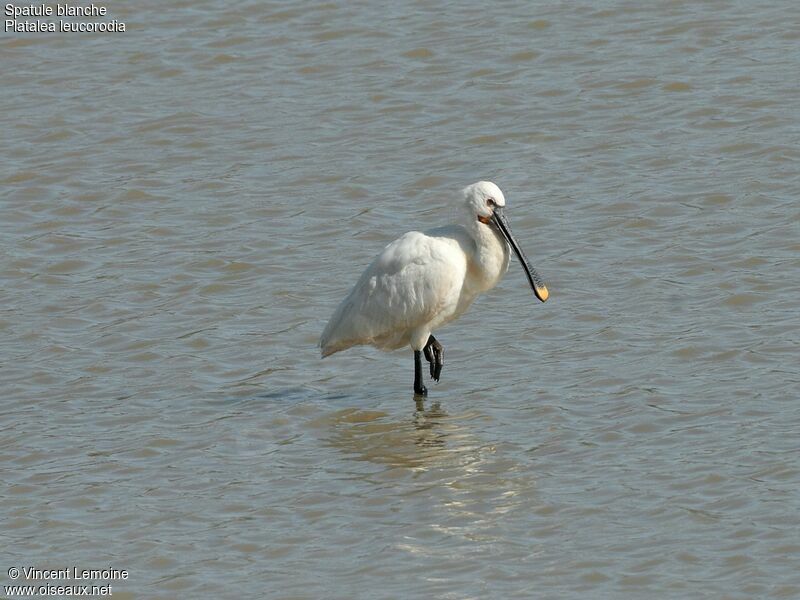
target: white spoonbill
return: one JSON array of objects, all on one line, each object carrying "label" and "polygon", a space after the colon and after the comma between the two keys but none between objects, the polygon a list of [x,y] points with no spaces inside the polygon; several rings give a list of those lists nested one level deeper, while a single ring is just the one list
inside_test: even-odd
[{"label": "white spoonbill", "polygon": [[414,393],[422,395],[428,394],[422,376],[421,351],[430,365],[431,377],[438,382],[443,364],[443,347],[432,335],[433,330],[453,320],[465,312],[479,294],[493,288],[507,271],[510,246],[518,257],[536,297],[544,303],[550,294],[538,274],[529,263],[512,232],[504,214],[505,198],[498,186],[488,181],[480,181],[463,189],[462,223],[420,232],[409,232],[389,244],[371,263],[331,317],[320,339],[322,357],[358,345],[369,345],[387,351],[410,345],[415,355]]}]

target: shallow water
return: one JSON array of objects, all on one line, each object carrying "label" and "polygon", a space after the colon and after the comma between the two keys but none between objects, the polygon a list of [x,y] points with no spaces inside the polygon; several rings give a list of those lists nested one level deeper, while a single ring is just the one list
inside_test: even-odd
[{"label": "shallow water", "polygon": [[[2,34],[0,323],[2,567],[113,567],[130,571],[113,597],[424,598],[800,598],[799,336],[800,198],[800,36],[792,2],[559,3],[550,5],[461,2],[437,7],[407,1],[384,6],[334,1],[327,3],[140,3],[108,7],[128,28],[121,34]],[[516,262],[503,282],[459,320],[436,334],[447,350],[443,378],[420,407],[411,398],[411,353],[355,349],[321,361],[315,344],[328,316],[377,251],[403,231],[448,223],[456,190],[480,178],[494,179],[506,193],[510,223],[552,293],[546,305],[535,300]]]}]

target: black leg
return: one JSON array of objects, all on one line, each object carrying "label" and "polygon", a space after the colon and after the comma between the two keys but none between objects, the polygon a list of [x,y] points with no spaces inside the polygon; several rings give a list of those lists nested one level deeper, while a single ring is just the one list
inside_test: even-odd
[{"label": "black leg", "polygon": [[425,347],[423,349],[426,359],[430,364],[430,374],[433,379],[438,382],[440,377],[441,372],[443,365],[443,346],[435,339],[433,335],[430,335]]},{"label": "black leg", "polygon": [[414,386],[414,390],[415,394],[423,395],[427,395],[427,389],[424,385],[422,381],[421,351],[414,351],[415,371]]}]

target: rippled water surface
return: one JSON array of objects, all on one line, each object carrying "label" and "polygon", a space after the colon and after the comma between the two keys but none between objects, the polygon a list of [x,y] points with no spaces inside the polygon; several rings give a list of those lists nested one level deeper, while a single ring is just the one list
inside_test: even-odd
[{"label": "rippled water surface", "polygon": [[[0,579],[13,566],[128,569],[131,577],[114,588],[114,598],[800,598],[800,258],[800,30],[794,1],[497,3],[144,2],[108,4],[109,16],[127,22],[125,34],[0,34],[2,133],[0,137],[0,428]],[[377,251],[403,231],[450,223],[457,189],[486,177],[506,191],[509,221],[552,292],[546,305],[535,301],[518,265],[464,317],[436,334],[448,350],[442,379],[422,406],[412,401],[412,353],[357,348],[321,361],[315,343],[330,313]]]}]

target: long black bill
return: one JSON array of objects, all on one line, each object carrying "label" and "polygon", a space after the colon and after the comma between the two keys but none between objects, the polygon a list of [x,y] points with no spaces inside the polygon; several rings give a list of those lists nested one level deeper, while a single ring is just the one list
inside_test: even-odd
[{"label": "long black bill", "polygon": [[491,219],[506,240],[517,256],[526,274],[532,289],[539,300],[544,302],[548,299],[549,295],[547,288],[538,273],[530,264],[528,260],[515,238],[512,232],[507,220],[500,207],[495,207],[493,215]]}]

